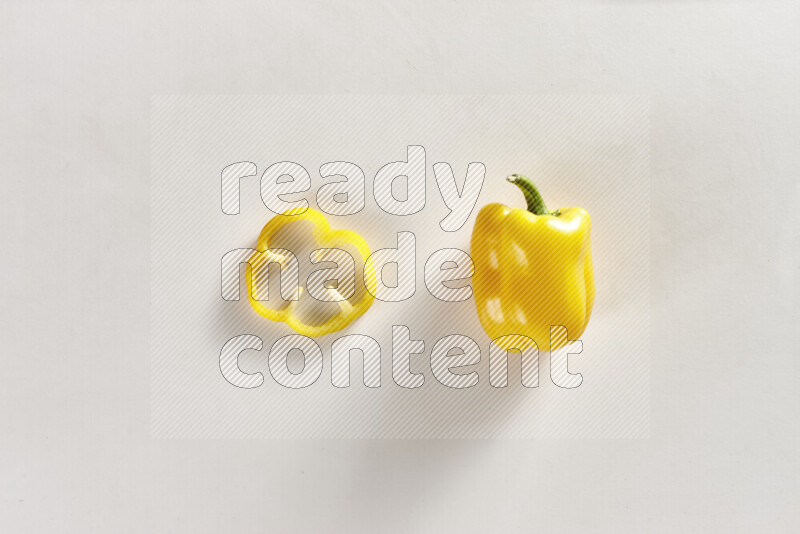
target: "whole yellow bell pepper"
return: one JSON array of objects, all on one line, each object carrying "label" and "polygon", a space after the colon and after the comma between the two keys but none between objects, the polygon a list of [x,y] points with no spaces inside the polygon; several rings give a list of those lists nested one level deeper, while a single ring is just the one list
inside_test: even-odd
[{"label": "whole yellow bell pepper", "polygon": [[[301,335],[315,337],[341,330],[367,311],[373,302],[376,289],[376,276],[368,245],[361,236],[351,231],[331,229],[324,215],[313,209],[299,208],[288,211],[269,220],[263,228],[258,238],[257,249],[267,253],[259,256],[254,254],[250,261],[254,268],[246,270],[247,285],[253,290],[248,292],[250,303],[257,313],[270,320],[284,322]],[[353,258],[356,266],[364,264],[363,285],[357,277],[354,281],[353,295],[348,298],[338,293],[337,288],[325,288],[326,293],[336,299],[328,303],[311,304],[315,306],[337,306],[336,313],[320,323],[309,324],[298,313],[297,307],[299,300],[313,298],[302,288],[297,289],[298,300],[289,301],[283,308],[270,307],[252,297],[264,293],[254,280],[251,270],[262,267],[259,262],[274,261],[283,265],[286,258],[278,252],[270,251],[273,240],[279,232],[283,232],[285,236],[301,238],[302,231],[289,226],[308,222],[313,230],[313,240],[319,245],[318,249],[337,249],[355,251],[361,256]],[[312,318],[327,317],[331,314],[311,313]],[[283,250],[292,250],[285,246]]]},{"label": "whole yellow bell pepper", "polygon": [[[535,341],[540,351],[554,350],[566,344],[567,338],[554,339],[551,347],[551,326],[560,325],[566,327],[569,340],[577,340],[584,331],[589,320],[594,300],[593,270],[590,246],[590,216],[585,210],[576,206],[549,212],[535,185],[526,177],[513,175],[506,179],[521,189],[527,202],[527,209],[512,208],[498,203],[489,204],[480,211],[474,227],[471,243],[475,272],[473,282],[475,299],[480,322],[492,340],[509,335],[523,335]],[[503,348],[512,348],[507,342]]]}]

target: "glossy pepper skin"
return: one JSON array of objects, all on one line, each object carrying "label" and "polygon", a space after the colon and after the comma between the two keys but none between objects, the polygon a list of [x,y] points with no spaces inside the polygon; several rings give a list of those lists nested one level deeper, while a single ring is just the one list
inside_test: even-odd
[{"label": "glossy pepper skin", "polygon": [[[248,292],[251,306],[261,315],[270,320],[284,322],[301,335],[313,337],[325,335],[342,329],[367,311],[373,302],[376,289],[376,279],[374,265],[371,259],[369,247],[363,238],[354,232],[346,230],[333,230],[323,214],[313,209],[302,208],[290,210],[269,220],[263,228],[258,238],[257,249],[262,252],[270,249],[273,236],[288,225],[304,221],[310,223],[313,229],[313,236],[318,248],[344,248],[348,246],[355,249],[361,257],[354,256],[354,263],[364,265],[363,280],[366,289],[357,301],[345,300],[338,302],[339,312],[324,323],[317,325],[306,324],[294,311],[299,300],[291,301],[282,309],[276,310],[253,298],[254,291]],[[252,269],[247,269],[246,276],[248,287],[253,287]],[[308,295],[303,295],[305,289],[299,288],[299,298],[312,298]],[[271,259],[281,258],[276,254],[270,255]],[[362,282],[356,277],[356,286]]]},{"label": "glossy pepper skin", "polygon": [[550,327],[557,325],[566,326],[569,341],[579,339],[585,329],[590,317],[594,300],[594,285],[590,241],[591,220],[587,211],[579,207],[562,208],[553,212],[548,211],[535,186],[525,177],[513,175],[506,180],[520,187],[528,204],[527,209],[512,208],[498,203],[489,204],[479,212],[472,235],[471,248],[475,269],[473,284],[476,305],[481,325],[492,340],[508,335],[523,335],[535,341],[540,351],[554,350],[566,344],[567,340],[554,338],[551,348]]}]

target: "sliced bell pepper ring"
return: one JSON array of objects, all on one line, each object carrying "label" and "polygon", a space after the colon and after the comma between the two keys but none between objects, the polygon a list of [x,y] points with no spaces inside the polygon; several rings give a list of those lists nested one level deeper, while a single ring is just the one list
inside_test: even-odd
[{"label": "sliced bell pepper ring", "polygon": [[[250,257],[252,268],[247,270],[246,277],[248,286],[252,290],[248,293],[250,302],[256,312],[270,320],[284,322],[301,335],[315,337],[341,330],[367,311],[373,302],[376,289],[376,276],[368,245],[359,234],[346,230],[333,230],[323,214],[313,209],[301,208],[288,211],[271,219],[262,229],[258,239],[257,248],[261,253]],[[353,295],[348,298],[339,292],[340,286],[324,288],[327,304],[316,300],[314,306],[334,306],[334,313],[322,314],[323,322],[305,320],[298,312],[300,300],[312,298],[305,288],[300,287],[295,295],[298,299],[289,301],[281,308],[269,307],[268,301],[256,300],[253,295],[263,294],[263,288],[259,287],[260,280],[267,284],[267,277],[253,277],[252,272],[262,262],[275,261],[283,266],[287,265],[287,250],[291,251],[291,246],[276,247],[273,243],[280,233],[282,238],[299,236],[304,223],[310,226],[317,249],[339,249],[349,252],[356,264]],[[358,265],[363,265],[363,285],[358,277]]]}]

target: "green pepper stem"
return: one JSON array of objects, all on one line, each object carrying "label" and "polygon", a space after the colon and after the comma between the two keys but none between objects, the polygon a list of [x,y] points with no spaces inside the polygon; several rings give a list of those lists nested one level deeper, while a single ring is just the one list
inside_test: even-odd
[{"label": "green pepper stem", "polygon": [[560,215],[560,210],[551,213],[547,208],[543,199],[537,188],[529,178],[517,174],[513,174],[506,178],[507,181],[519,187],[523,194],[527,203],[527,210],[537,215],[552,215],[556,216]]}]

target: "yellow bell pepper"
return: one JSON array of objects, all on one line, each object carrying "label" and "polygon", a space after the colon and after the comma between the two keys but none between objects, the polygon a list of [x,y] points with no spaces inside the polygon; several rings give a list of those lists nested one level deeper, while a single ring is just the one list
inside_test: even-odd
[{"label": "yellow bell pepper", "polygon": [[[323,214],[313,209],[297,208],[274,217],[264,226],[258,238],[257,250],[268,252],[260,257],[254,254],[250,261],[253,267],[246,272],[247,285],[252,289],[248,293],[250,302],[255,311],[267,319],[284,322],[301,335],[315,337],[341,330],[367,311],[372,304],[376,287],[376,276],[368,245],[360,235],[348,230],[332,230]],[[353,296],[346,298],[337,292],[337,288],[325,287],[327,294],[335,298],[335,302],[311,301],[312,306],[334,308],[334,313],[315,312],[308,315],[316,321],[306,322],[297,311],[300,300],[313,298],[302,288],[298,288],[298,300],[293,300],[281,308],[269,307],[264,301],[254,300],[253,295],[263,294],[256,281],[254,285],[251,271],[259,266],[259,261],[276,261],[283,264],[285,259],[279,252],[270,252],[270,248],[291,250],[290,246],[272,244],[279,233],[283,239],[302,241],[304,224],[310,226],[317,249],[340,249],[349,252],[353,257],[356,268]],[[358,279],[358,265],[364,265],[363,284]],[[298,262],[304,261],[298,257]]]},{"label": "yellow bell pepper", "polygon": [[[562,337],[554,339],[551,347],[551,326],[560,325],[566,327],[569,340],[579,339],[589,321],[594,299],[594,285],[590,243],[590,216],[585,210],[577,206],[549,212],[539,192],[528,178],[513,174],[507,180],[521,188],[527,202],[527,209],[512,208],[498,203],[489,204],[480,211],[473,230],[471,247],[475,270],[473,285],[479,320],[492,340],[508,335],[522,335],[534,340],[541,351],[555,350],[568,342]],[[512,348],[507,339],[504,348]]]}]

